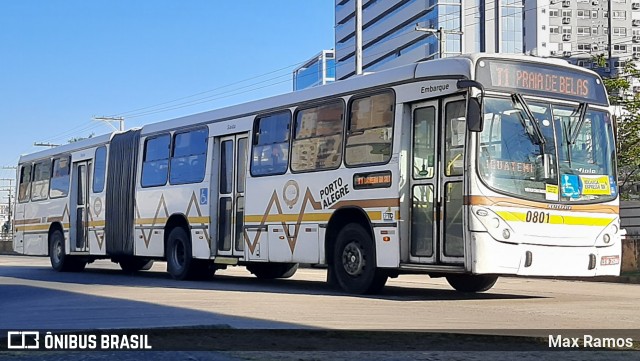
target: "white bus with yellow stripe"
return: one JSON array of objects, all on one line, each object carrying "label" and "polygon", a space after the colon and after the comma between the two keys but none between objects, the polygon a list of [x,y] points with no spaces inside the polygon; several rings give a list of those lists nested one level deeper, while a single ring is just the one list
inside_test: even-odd
[{"label": "white bus with yellow stripe", "polygon": [[[529,57],[476,54],[414,64],[293,93],[149,125],[24,156],[19,165],[18,191],[26,192],[17,204],[15,250],[27,254],[49,255],[54,269],[75,271],[97,258],[110,258],[128,272],[147,268],[152,260],[166,260],[168,273],[178,279],[210,276],[217,269],[233,265],[245,266],[260,279],[290,277],[300,264],[327,265],[329,280],[351,293],[372,293],[381,289],[389,277],[416,272],[444,278],[457,290],[475,292],[491,289],[499,275],[586,276],[619,275],[621,250],[613,125],[602,80],[594,73],[560,61]],[[55,172],[60,159],[66,159],[68,172]]]}]

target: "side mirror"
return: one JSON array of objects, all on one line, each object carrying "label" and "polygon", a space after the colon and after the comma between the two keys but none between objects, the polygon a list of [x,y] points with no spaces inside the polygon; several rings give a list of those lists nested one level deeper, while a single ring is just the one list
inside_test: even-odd
[{"label": "side mirror", "polygon": [[[467,127],[469,131],[474,132],[481,132],[483,129],[483,119],[482,106],[481,101],[477,98],[471,97],[471,93],[469,90],[467,93]],[[483,85],[476,81],[463,79],[457,82],[458,89],[467,89],[476,88],[480,89],[482,98],[484,95],[484,90]]]},{"label": "side mirror", "polygon": [[481,132],[483,129],[483,117],[481,108],[481,104],[477,98],[469,98],[467,102],[467,126],[469,131],[474,132]]}]

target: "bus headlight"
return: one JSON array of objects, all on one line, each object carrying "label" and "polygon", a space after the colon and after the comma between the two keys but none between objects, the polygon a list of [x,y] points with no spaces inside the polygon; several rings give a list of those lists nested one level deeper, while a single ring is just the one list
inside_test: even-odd
[{"label": "bus headlight", "polygon": [[509,239],[510,237],[510,233],[509,229],[507,229],[505,228],[502,233],[503,238],[505,239]]},{"label": "bus headlight", "polygon": [[599,233],[595,239],[596,244],[594,245],[597,247],[609,247],[619,242],[620,236],[620,231],[621,231],[619,223],[619,218],[615,218]]},{"label": "bus headlight", "polygon": [[493,228],[498,228],[500,225],[500,221],[499,219],[494,217],[494,218],[491,219],[491,226],[493,226]]}]

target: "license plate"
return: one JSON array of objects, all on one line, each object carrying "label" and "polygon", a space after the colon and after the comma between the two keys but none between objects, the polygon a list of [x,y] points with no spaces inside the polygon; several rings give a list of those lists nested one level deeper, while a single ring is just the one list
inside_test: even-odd
[{"label": "license plate", "polygon": [[608,265],[616,265],[620,263],[620,259],[619,256],[604,256],[602,257],[601,258],[601,265],[605,266]]}]

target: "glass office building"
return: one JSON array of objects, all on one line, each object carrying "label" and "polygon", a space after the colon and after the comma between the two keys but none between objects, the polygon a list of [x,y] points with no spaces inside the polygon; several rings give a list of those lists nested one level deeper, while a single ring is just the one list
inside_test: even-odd
[{"label": "glass office building", "polygon": [[324,50],[303,65],[294,70],[293,75],[293,89],[294,91],[325,84],[335,81],[335,55],[333,50]]},{"label": "glass office building", "polygon": [[[380,70],[418,61],[464,53],[484,51],[488,52],[523,53],[523,0],[362,0],[363,6],[363,72]],[[343,79],[355,74],[355,10],[356,0],[335,0],[335,33],[336,79]],[[439,38],[434,32],[416,31],[416,24],[423,28],[436,30],[440,28],[447,32],[444,49],[439,49]]]}]

